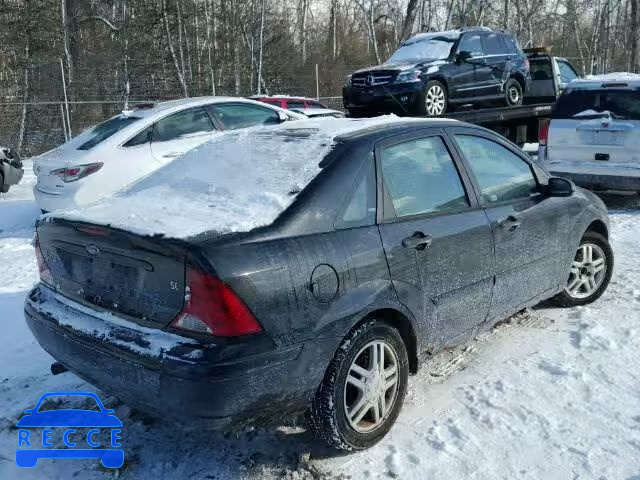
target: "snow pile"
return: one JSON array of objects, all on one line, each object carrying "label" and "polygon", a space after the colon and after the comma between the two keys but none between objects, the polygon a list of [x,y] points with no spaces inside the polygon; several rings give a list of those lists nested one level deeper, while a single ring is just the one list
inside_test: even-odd
[{"label": "snow pile", "polygon": [[337,136],[376,125],[401,121],[392,115],[363,120],[345,119],[322,119],[291,122],[273,127],[260,127],[223,134],[192,150],[169,165],[153,173],[114,197],[84,208],[50,215],[56,217],[105,225],[145,235],[159,234],[174,238],[186,238],[208,231],[224,233],[247,231],[272,223],[294,200],[296,196],[320,171],[319,162],[330,152]]}]

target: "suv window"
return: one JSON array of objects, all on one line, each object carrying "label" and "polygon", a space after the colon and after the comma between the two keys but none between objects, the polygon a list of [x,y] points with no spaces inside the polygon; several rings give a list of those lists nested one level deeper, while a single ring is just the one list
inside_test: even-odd
[{"label": "suv window", "polygon": [[507,50],[501,38],[501,36],[495,33],[490,33],[482,36],[482,44],[483,50],[485,55],[503,55],[507,53]]},{"label": "suv window", "polygon": [[152,135],[154,126],[151,125],[140,132],[128,141],[122,145],[125,147],[130,147],[142,145],[150,142]]},{"label": "suv window", "polygon": [[382,174],[386,190],[390,198],[397,217],[459,209],[470,205],[456,167],[441,137],[436,136],[411,140],[406,142],[382,148],[381,154]]},{"label": "suv window", "polygon": [[565,61],[557,60],[557,64],[559,71],[562,84],[563,83],[568,83],[579,77],[573,68],[569,63]]},{"label": "suv window", "polygon": [[152,138],[152,142],[163,142],[205,134],[214,130],[214,127],[209,117],[203,108],[193,108],[169,116],[158,121],[155,125]]},{"label": "suv window", "polygon": [[216,104],[208,107],[218,119],[225,130],[230,130],[265,124],[276,124],[281,122],[277,111],[268,108],[264,108],[253,105],[237,104]]},{"label": "suv window", "polygon": [[538,193],[538,187],[537,182],[528,163],[518,156],[501,145],[491,140],[478,136],[458,134],[454,136],[470,166],[481,190],[481,194],[485,201],[491,204],[528,198],[533,194]]},{"label": "suv window", "polygon": [[458,52],[465,51],[470,52],[472,57],[483,56],[483,51],[481,38],[480,34],[476,33],[470,33],[463,36],[458,47]]},{"label": "suv window", "polygon": [[633,120],[640,120],[640,92],[624,90],[572,90],[560,97],[552,113],[552,119],[578,119],[587,120],[591,118],[599,118],[610,115],[615,118],[621,118]]},{"label": "suv window", "polygon": [[520,48],[516,39],[511,35],[503,35],[503,39],[506,45],[507,49],[509,53],[515,53],[519,54],[521,53]]}]

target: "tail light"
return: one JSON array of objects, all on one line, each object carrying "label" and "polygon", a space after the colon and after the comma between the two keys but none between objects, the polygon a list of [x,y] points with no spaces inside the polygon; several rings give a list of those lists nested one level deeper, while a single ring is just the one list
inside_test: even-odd
[{"label": "tail light", "polygon": [[44,259],[40,246],[38,234],[36,232],[35,239],[35,243],[34,244],[36,257],[41,281],[50,285],[53,285],[53,279],[51,275],[50,271]]},{"label": "tail light", "polygon": [[529,71],[530,69],[530,63],[528,58],[525,58],[524,61],[524,66],[525,70]]},{"label": "tail light", "polygon": [[185,303],[182,311],[170,325],[174,328],[187,331],[221,337],[234,337],[258,332],[262,330],[261,326],[248,308],[232,289],[217,278],[189,267],[186,277],[186,290]]},{"label": "tail light", "polygon": [[102,168],[103,164],[102,162],[99,162],[90,164],[81,165],[53,170],[50,174],[60,177],[64,182],[73,182],[92,174],[98,171]]},{"label": "tail light", "polygon": [[538,138],[540,147],[541,146],[546,146],[548,138],[549,128],[550,121],[548,119],[546,120],[542,120],[539,125]]}]

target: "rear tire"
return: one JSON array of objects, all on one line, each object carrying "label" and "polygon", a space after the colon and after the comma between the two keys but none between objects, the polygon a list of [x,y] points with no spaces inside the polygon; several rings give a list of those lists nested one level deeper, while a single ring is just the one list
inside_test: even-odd
[{"label": "rear tire", "polygon": [[523,94],[522,87],[519,81],[514,78],[510,78],[507,82],[505,86],[505,102],[507,106],[517,106],[522,105],[523,101]]},{"label": "rear tire", "polygon": [[4,176],[1,172],[0,175],[0,193],[7,193],[9,190],[9,185],[5,185],[4,182]]},{"label": "rear tire", "polygon": [[614,260],[613,252],[607,239],[598,233],[587,231],[584,235],[576,252],[565,288],[552,299],[555,304],[565,307],[574,307],[589,304],[597,300],[605,291],[610,281],[613,272]]},{"label": "rear tire", "polygon": [[398,331],[384,322],[372,320],[354,329],[346,336],[327,369],[323,380],[307,414],[307,420],[310,430],[318,437],[334,448],[345,450],[362,450],[370,447],[382,439],[395,423],[401,409],[406,392],[409,372],[407,349]]}]

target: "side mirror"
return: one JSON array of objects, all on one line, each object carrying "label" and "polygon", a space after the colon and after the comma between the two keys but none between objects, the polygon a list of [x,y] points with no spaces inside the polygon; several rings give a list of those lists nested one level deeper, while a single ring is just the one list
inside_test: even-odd
[{"label": "side mirror", "polygon": [[547,192],[549,196],[556,197],[568,197],[572,195],[575,191],[575,185],[569,180],[564,178],[556,177],[551,177],[548,182],[547,188]]},{"label": "side mirror", "polygon": [[465,62],[472,58],[472,54],[468,51],[463,50],[459,52],[458,51],[457,58],[456,56],[458,63],[460,63]]}]

